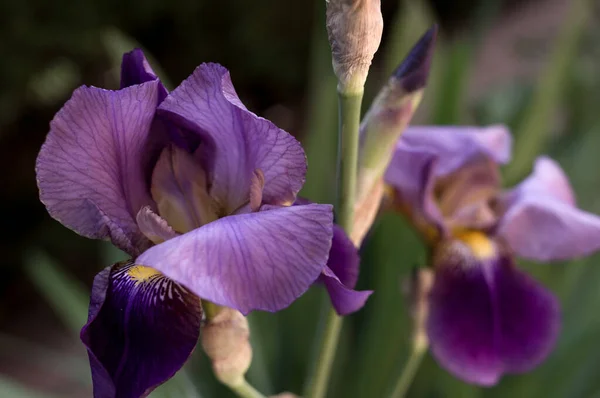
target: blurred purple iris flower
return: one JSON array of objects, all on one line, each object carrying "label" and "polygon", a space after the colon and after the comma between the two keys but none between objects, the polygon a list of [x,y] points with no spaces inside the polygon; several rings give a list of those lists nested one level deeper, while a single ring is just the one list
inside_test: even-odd
[{"label": "blurred purple iris flower", "polygon": [[318,280],[324,283],[338,312],[344,314],[361,308],[370,293],[352,291],[358,272],[358,253],[348,238],[333,225],[331,205],[303,203],[292,206],[305,179],[306,161],[302,147],[291,135],[246,109],[235,92],[228,71],[218,64],[203,64],[175,90],[168,94],[139,49],[123,57],[121,89],[114,91],[81,86],[53,119],[50,131],[38,157],[36,167],[40,197],[53,218],[85,237],[109,240],[132,257],[130,261],[116,264],[100,272],[94,280],[88,321],[80,334],[89,351],[95,397],[143,397],[178,371],[196,346],[202,318],[201,299],[247,313],[252,310],[277,311],[287,306]]},{"label": "blurred purple iris flower", "polygon": [[538,261],[565,260],[587,255],[600,249],[600,217],[578,210],[568,179],[557,163],[546,157],[536,159],[532,175],[511,190],[501,192],[499,166],[510,160],[511,136],[503,126],[491,126],[486,128],[454,127],[412,127],[407,129],[397,145],[396,152],[384,178],[393,190],[394,205],[408,216],[432,247],[432,262],[436,277],[430,296],[427,329],[432,352],[440,364],[456,376],[468,382],[484,385],[494,385],[504,373],[519,373],[531,370],[546,358],[555,344],[560,328],[559,303],[552,293],[516,267],[514,255]]}]

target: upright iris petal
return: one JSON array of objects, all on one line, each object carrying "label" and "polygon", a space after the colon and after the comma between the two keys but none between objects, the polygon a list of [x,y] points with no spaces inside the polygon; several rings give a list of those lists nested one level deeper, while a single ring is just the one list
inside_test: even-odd
[{"label": "upright iris petal", "polygon": [[451,373],[469,382],[486,385],[495,384],[503,374],[528,371],[545,359],[555,343],[560,323],[557,300],[550,292],[516,268],[511,253],[538,260],[566,259],[588,254],[600,248],[600,218],[576,208],[572,191],[563,172],[555,162],[545,157],[536,160],[533,174],[517,187],[501,193],[498,165],[507,163],[510,157],[510,135],[502,125],[480,129],[469,127],[412,127],[407,130],[397,145],[396,152],[386,173],[386,181],[392,188],[395,207],[408,216],[430,245],[435,276],[431,297],[428,332],[433,354]]},{"label": "upright iris petal", "polygon": [[156,143],[150,136],[158,95],[158,82],[152,81],[117,91],[110,91],[92,87],[82,87],[76,90],[71,98],[52,120],[50,132],[36,161],[36,173],[41,200],[54,218],[83,236],[96,239],[109,239],[117,246],[131,255],[138,255],[151,244],[141,233],[135,221],[137,211],[144,206],[153,205],[146,184],[143,162],[148,153],[156,150],[152,146]]},{"label": "upright iris petal", "polygon": [[293,137],[267,120],[259,117],[246,109],[237,96],[227,70],[218,64],[202,64],[160,105],[160,111],[175,123],[198,134],[210,148],[209,171],[212,175],[211,195],[218,201],[225,215],[232,212],[248,201],[250,184],[254,170],[259,169],[263,171],[265,182],[263,197],[264,203],[271,204],[293,203],[295,196],[302,186],[306,172],[306,158],[301,146]]}]

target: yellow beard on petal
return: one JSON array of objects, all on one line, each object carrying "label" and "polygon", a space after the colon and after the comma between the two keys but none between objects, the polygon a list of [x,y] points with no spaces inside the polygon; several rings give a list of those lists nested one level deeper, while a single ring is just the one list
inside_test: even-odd
[{"label": "yellow beard on petal", "polygon": [[160,275],[160,272],[150,267],[140,265],[136,265],[132,267],[127,271],[128,276],[137,284],[148,281],[150,279],[155,276]]},{"label": "yellow beard on petal", "polygon": [[475,257],[481,260],[492,258],[496,253],[496,248],[494,242],[483,233],[478,231],[466,230],[454,232],[455,237],[469,247]]}]

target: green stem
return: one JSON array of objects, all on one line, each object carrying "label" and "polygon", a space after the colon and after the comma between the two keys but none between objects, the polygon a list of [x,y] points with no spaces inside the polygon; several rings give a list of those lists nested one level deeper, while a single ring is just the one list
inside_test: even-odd
[{"label": "green stem", "polygon": [[232,390],[241,398],[266,398],[266,396],[261,393],[248,383],[246,379],[243,379],[241,383],[234,385],[227,386]]},{"label": "green stem", "polygon": [[[337,181],[338,181],[336,214],[337,222],[349,235],[353,225],[356,187],[360,114],[363,92],[344,93],[338,90],[339,98],[339,133]],[[329,308],[322,335],[318,354],[311,377],[304,395],[311,398],[321,398],[325,396],[342,327],[342,318],[335,312],[333,308]]]},{"label": "green stem", "polygon": [[423,344],[417,345],[413,344],[409,358],[389,398],[404,398],[415,376],[426,351],[427,351],[427,346]]}]

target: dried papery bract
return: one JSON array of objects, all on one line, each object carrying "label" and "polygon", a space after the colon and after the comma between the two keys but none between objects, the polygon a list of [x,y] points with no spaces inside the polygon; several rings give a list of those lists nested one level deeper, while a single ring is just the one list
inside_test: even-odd
[{"label": "dried papery bract", "polygon": [[244,382],[244,376],[250,365],[252,357],[252,348],[249,341],[249,328],[247,319],[238,311],[230,308],[220,308],[216,314],[204,324],[201,330],[201,340],[204,351],[211,360],[214,373],[218,380],[224,384],[230,386],[237,386]]},{"label": "dried papery bract", "polygon": [[326,10],[326,23],[329,41],[331,46],[333,67],[339,83],[338,88],[340,92],[349,93],[362,92],[373,57],[380,44],[383,28],[383,20],[381,12],[380,0],[328,0]]},{"label": "dried papery bract", "polygon": [[352,239],[358,247],[370,227],[377,213],[381,199],[384,193],[382,180],[385,171],[392,157],[395,146],[402,133],[409,123],[422,97],[429,73],[438,28],[434,26],[418,41],[379,93],[361,123],[356,204],[355,209],[356,215],[352,232]]}]

